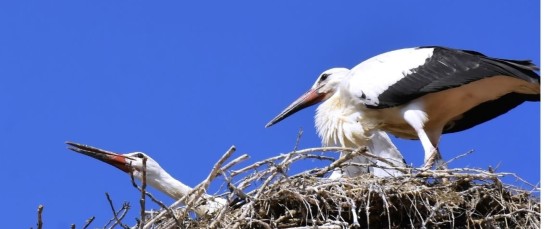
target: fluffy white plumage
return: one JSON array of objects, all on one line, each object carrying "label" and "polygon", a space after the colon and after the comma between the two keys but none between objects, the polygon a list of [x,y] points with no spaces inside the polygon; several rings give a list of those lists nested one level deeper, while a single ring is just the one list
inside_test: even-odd
[{"label": "fluffy white plumage", "polygon": [[[326,91],[333,91],[331,96],[318,106],[315,117],[315,126],[324,146],[339,146],[353,148],[367,146],[369,152],[376,155],[387,159],[393,163],[393,166],[380,161],[370,159],[364,156],[358,156],[352,159],[351,162],[360,164],[375,163],[381,167],[390,167],[392,166],[405,167],[404,159],[398,149],[392,142],[387,133],[376,128],[365,117],[364,113],[349,104],[341,91],[341,87],[340,82],[347,77],[349,70],[344,68],[334,68],[326,71],[321,74],[330,74],[326,79]],[[376,167],[347,166],[343,170],[343,176],[353,177],[368,173],[378,177],[395,176],[400,175],[399,171],[391,169],[383,169]],[[313,88],[318,87],[319,80],[314,84]],[[338,178],[338,174],[333,174],[331,178]]]}]

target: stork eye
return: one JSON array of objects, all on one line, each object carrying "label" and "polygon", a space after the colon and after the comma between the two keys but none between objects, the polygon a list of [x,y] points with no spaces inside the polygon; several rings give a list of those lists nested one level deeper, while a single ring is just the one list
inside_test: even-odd
[{"label": "stork eye", "polygon": [[326,80],[330,74],[326,73],[325,73],[321,75],[320,80],[321,81]]},{"label": "stork eye", "polygon": [[141,153],[139,153],[135,155],[139,158],[144,158],[144,155]]}]

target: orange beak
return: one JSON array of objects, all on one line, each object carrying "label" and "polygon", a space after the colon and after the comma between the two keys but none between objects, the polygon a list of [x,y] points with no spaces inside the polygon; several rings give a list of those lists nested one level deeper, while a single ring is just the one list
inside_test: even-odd
[{"label": "orange beak", "polygon": [[316,104],[324,100],[326,93],[319,93],[316,88],[309,90],[292,103],[278,115],[269,122],[265,127],[269,127],[281,121],[295,113],[303,109]]}]

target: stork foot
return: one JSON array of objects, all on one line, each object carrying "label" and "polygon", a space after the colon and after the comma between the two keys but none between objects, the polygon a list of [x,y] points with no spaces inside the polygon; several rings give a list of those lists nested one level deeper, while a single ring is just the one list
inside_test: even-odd
[{"label": "stork foot", "polygon": [[431,153],[433,154],[427,159],[429,160],[426,160],[424,165],[422,166],[422,170],[428,170],[432,168],[436,161],[435,153]]},{"label": "stork foot", "polygon": [[[429,158],[426,161],[424,165],[421,169],[424,171],[431,169],[433,166],[435,170],[446,170],[448,167],[447,163],[443,160],[441,155],[438,149],[434,149],[431,154]],[[445,178],[439,178],[435,179],[442,183],[449,183],[449,179],[444,177]]]},{"label": "stork foot", "polygon": [[445,161],[443,161],[442,157],[438,149],[436,148],[434,149],[433,149],[430,155],[425,162],[421,169],[424,170],[428,170],[435,166],[435,169],[447,169],[447,165]]}]

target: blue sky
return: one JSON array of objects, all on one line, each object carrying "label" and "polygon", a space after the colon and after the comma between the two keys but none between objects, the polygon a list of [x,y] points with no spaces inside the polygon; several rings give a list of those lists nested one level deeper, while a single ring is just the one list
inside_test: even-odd
[{"label": "blue sky", "polygon": [[[512,59],[531,59],[540,66],[540,1],[431,1],[345,1],[279,1],[275,3],[206,1],[199,3],[185,3],[180,1],[4,1],[0,3],[0,99],[0,152],[3,158],[0,168],[3,228],[28,228],[36,224],[36,209],[39,204],[46,205],[43,216],[47,228],[68,228],[73,222],[80,228],[89,216],[97,216],[94,227],[101,227],[112,217],[104,192],[109,192],[118,207],[125,199],[133,205],[131,216],[137,215],[139,195],[131,186],[128,176],[107,165],[67,150],[64,142],[69,140],[120,152],[145,151],[175,177],[193,186],[205,178],[215,161],[232,145],[237,145],[237,155],[248,153],[252,158],[248,163],[292,150],[299,128],[304,130],[300,148],[320,146],[313,124],[314,107],[304,110],[268,129],[263,126],[311,85],[320,72],[332,67],[351,67],[370,57],[389,50],[424,45],[439,45],[479,51],[491,56]],[[540,182],[540,103],[527,103],[496,119],[463,132],[443,136],[440,146],[444,158],[449,159],[474,148],[474,154],[453,163],[451,167],[486,167],[500,165],[498,170],[515,173],[532,183]],[[408,162],[418,166],[422,163],[423,151],[419,141],[394,140]],[[157,192],[166,204],[171,200]],[[133,223],[133,216],[126,222]]]}]

